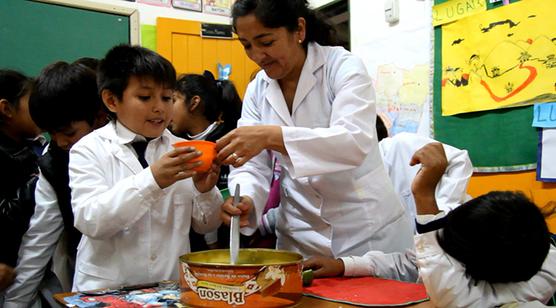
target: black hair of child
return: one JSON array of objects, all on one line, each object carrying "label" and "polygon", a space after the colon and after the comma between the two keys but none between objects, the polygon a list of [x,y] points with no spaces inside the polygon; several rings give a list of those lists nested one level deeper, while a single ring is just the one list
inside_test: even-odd
[{"label": "black hair of child", "polygon": [[381,140],[388,137],[388,131],[381,117],[380,116],[376,116],[376,125],[377,135],[378,141],[382,141]]},{"label": "black hair of child", "polygon": [[447,216],[445,228],[438,234],[438,241],[444,251],[464,265],[466,273],[475,280],[493,283],[504,283],[524,281],[528,280],[539,271],[548,253],[550,245],[550,234],[543,216],[539,208],[521,193],[504,191],[494,191],[471,200],[451,211]]},{"label": "black hair of child", "polygon": [[76,121],[85,121],[91,125],[94,124],[95,118],[102,107],[102,102],[98,94],[96,83],[96,75],[93,70],[79,63],[69,63],[60,61],[49,65],[43,69],[37,78],[30,97],[29,108],[30,113],[33,120],[40,128],[49,132],[56,132],[69,126]]},{"label": "black hair of child", "polygon": [[200,106],[204,116],[210,122],[214,122],[218,120],[223,120],[225,127],[231,130],[237,127],[237,121],[241,115],[241,99],[235,87],[231,81],[225,80],[216,80],[211,72],[205,71],[203,75],[195,74],[186,74],[179,77],[175,89],[185,96],[185,105],[189,106],[191,98],[198,95],[200,98]]},{"label": "black hair of child", "polygon": [[168,89],[174,89],[176,82],[176,73],[172,64],[166,59],[155,52],[143,47],[122,44],[114,47],[108,51],[104,58],[99,62],[97,82],[99,93],[104,90],[108,90],[119,99],[122,99],[124,91],[127,87],[130,77],[134,76],[140,78],[151,78],[157,83]]},{"label": "black hair of child", "polygon": [[[13,70],[5,69],[0,69],[0,99],[5,99],[11,107],[12,106],[15,110],[18,110],[21,97],[25,96],[32,88],[34,80],[17,71]],[[4,122],[1,116],[0,118],[0,125]]]},{"label": "black hair of child", "polygon": [[306,49],[308,42],[315,42],[321,45],[325,45],[330,46],[338,44],[335,28],[323,20],[324,19],[313,10],[309,8],[309,4],[307,0],[237,0],[233,5],[232,10],[233,26],[235,30],[237,18],[249,15],[253,13],[257,19],[267,28],[276,28],[285,27],[290,33],[298,29],[298,18],[304,18],[306,22],[306,36],[303,44]]},{"label": "black hair of child", "polygon": [[85,66],[95,71],[95,74],[97,70],[100,62],[98,59],[90,57],[81,57],[73,62]]}]

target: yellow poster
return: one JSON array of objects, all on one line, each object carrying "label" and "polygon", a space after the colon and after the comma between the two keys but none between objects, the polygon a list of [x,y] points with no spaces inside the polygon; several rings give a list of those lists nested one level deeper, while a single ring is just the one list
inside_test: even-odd
[{"label": "yellow poster", "polygon": [[436,26],[448,23],[486,10],[487,6],[485,0],[452,0],[433,6],[432,16],[433,22],[433,26]]},{"label": "yellow poster", "polygon": [[442,114],[446,115],[527,105],[541,102],[556,101],[556,19],[553,14],[556,10],[556,1],[538,0],[523,0],[518,2],[461,19],[442,28]]}]

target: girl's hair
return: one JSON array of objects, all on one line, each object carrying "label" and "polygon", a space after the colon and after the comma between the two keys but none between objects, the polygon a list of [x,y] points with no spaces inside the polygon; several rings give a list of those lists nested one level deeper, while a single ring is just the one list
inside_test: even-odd
[{"label": "girl's hair", "polygon": [[191,98],[198,95],[200,98],[200,106],[204,116],[208,121],[213,122],[222,119],[227,131],[231,130],[237,127],[237,121],[241,115],[241,99],[235,87],[231,81],[225,80],[216,80],[211,72],[205,71],[203,75],[195,74],[186,74],[179,77],[177,83],[176,90],[182,93],[185,97],[185,104],[189,106]]},{"label": "girl's hair", "polygon": [[336,32],[334,28],[323,20],[323,18],[310,8],[307,0],[237,0],[234,4],[232,9],[233,27],[236,28],[236,24],[237,18],[252,14],[267,28],[276,28],[285,27],[290,33],[298,29],[298,18],[303,17],[306,21],[306,36],[303,43],[305,48],[309,42],[315,42],[321,45],[337,45]]},{"label": "girl's hair", "polygon": [[0,99],[5,99],[14,107],[18,107],[20,98],[26,95],[31,90],[33,82],[31,78],[28,77],[17,71],[11,70],[2,69],[0,72]]},{"label": "girl's hair", "polygon": [[492,283],[502,283],[524,281],[528,280],[539,271],[548,253],[550,245],[550,234],[543,216],[537,206],[521,193],[503,191],[494,191],[471,200],[451,211],[446,218],[446,225],[438,237],[439,244],[444,251],[464,265],[466,273],[475,280],[482,280]]},{"label": "girl's hair", "polygon": [[[2,69],[0,72],[0,99],[6,99],[10,106],[17,110],[19,107],[19,102],[22,97],[29,93],[32,88],[33,80],[19,72],[12,70],[8,70]],[[0,116],[0,124],[4,124],[2,119]]]}]

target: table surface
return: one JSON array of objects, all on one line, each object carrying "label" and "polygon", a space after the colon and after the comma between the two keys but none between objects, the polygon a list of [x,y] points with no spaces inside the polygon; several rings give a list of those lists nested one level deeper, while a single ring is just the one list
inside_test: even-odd
[{"label": "table surface", "polygon": [[[301,301],[294,307],[300,307],[323,308],[336,308],[355,307],[359,307],[352,305],[332,302],[307,296],[303,296]],[[59,293],[54,295],[54,299],[63,306],[65,306],[64,298],[76,294],[76,293],[69,292],[67,293]],[[402,307],[425,308],[433,308],[432,302],[428,301],[422,303],[411,305],[404,306]],[[380,307],[385,307],[384,305]]]}]

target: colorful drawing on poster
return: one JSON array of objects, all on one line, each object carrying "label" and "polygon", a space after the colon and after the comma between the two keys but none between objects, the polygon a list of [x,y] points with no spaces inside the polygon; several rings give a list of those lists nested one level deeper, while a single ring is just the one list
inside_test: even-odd
[{"label": "colorful drawing on poster", "polygon": [[556,1],[536,0],[529,0],[518,2],[471,16],[442,27],[442,116],[471,112],[528,105],[535,103],[552,101],[556,100],[556,20],[553,13],[556,9]]},{"label": "colorful drawing on poster", "polygon": [[430,50],[430,28],[427,21],[423,20],[422,22],[416,21],[416,27],[412,29],[399,30],[393,29],[386,33],[371,39],[365,44],[354,49],[353,52],[362,59],[373,82],[375,92],[376,108],[377,114],[381,115],[390,136],[403,132],[417,133],[423,121],[423,116],[427,110],[427,103],[430,97],[430,61],[429,54],[422,52],[424,50]]},{"label": "colorful drawing on poster", "polygon": [[198,11],[198,12],[202,11],[202,0],[172,0],[172,3],[173,7],[178,8],[194,11]]},{"label": "colorful drawing on poster", "polygon": [[156,6],[169,7],[171,6],[171,0],[136,0],[137,3],[142,3]]},{"label": "colorful drawing on poster", "polygon": [[416,65],[408,69],[399,67],[392,64],[378,65],[375,86],[377,105],[377,113],[385,115],[387,119],[385,124],[389,129],[392,136],[401,132],[417,132],[418,127],[421,117],[423,107],[429,95],[429,66],[424,64],[420,65]]},{"label": "colorful drawing on poster", "polygon": [[231,8],[233,1],[231,0],[205,0],[204,3],[204,13],[207,13],[219,15],[230,16],[231,14]]}]

